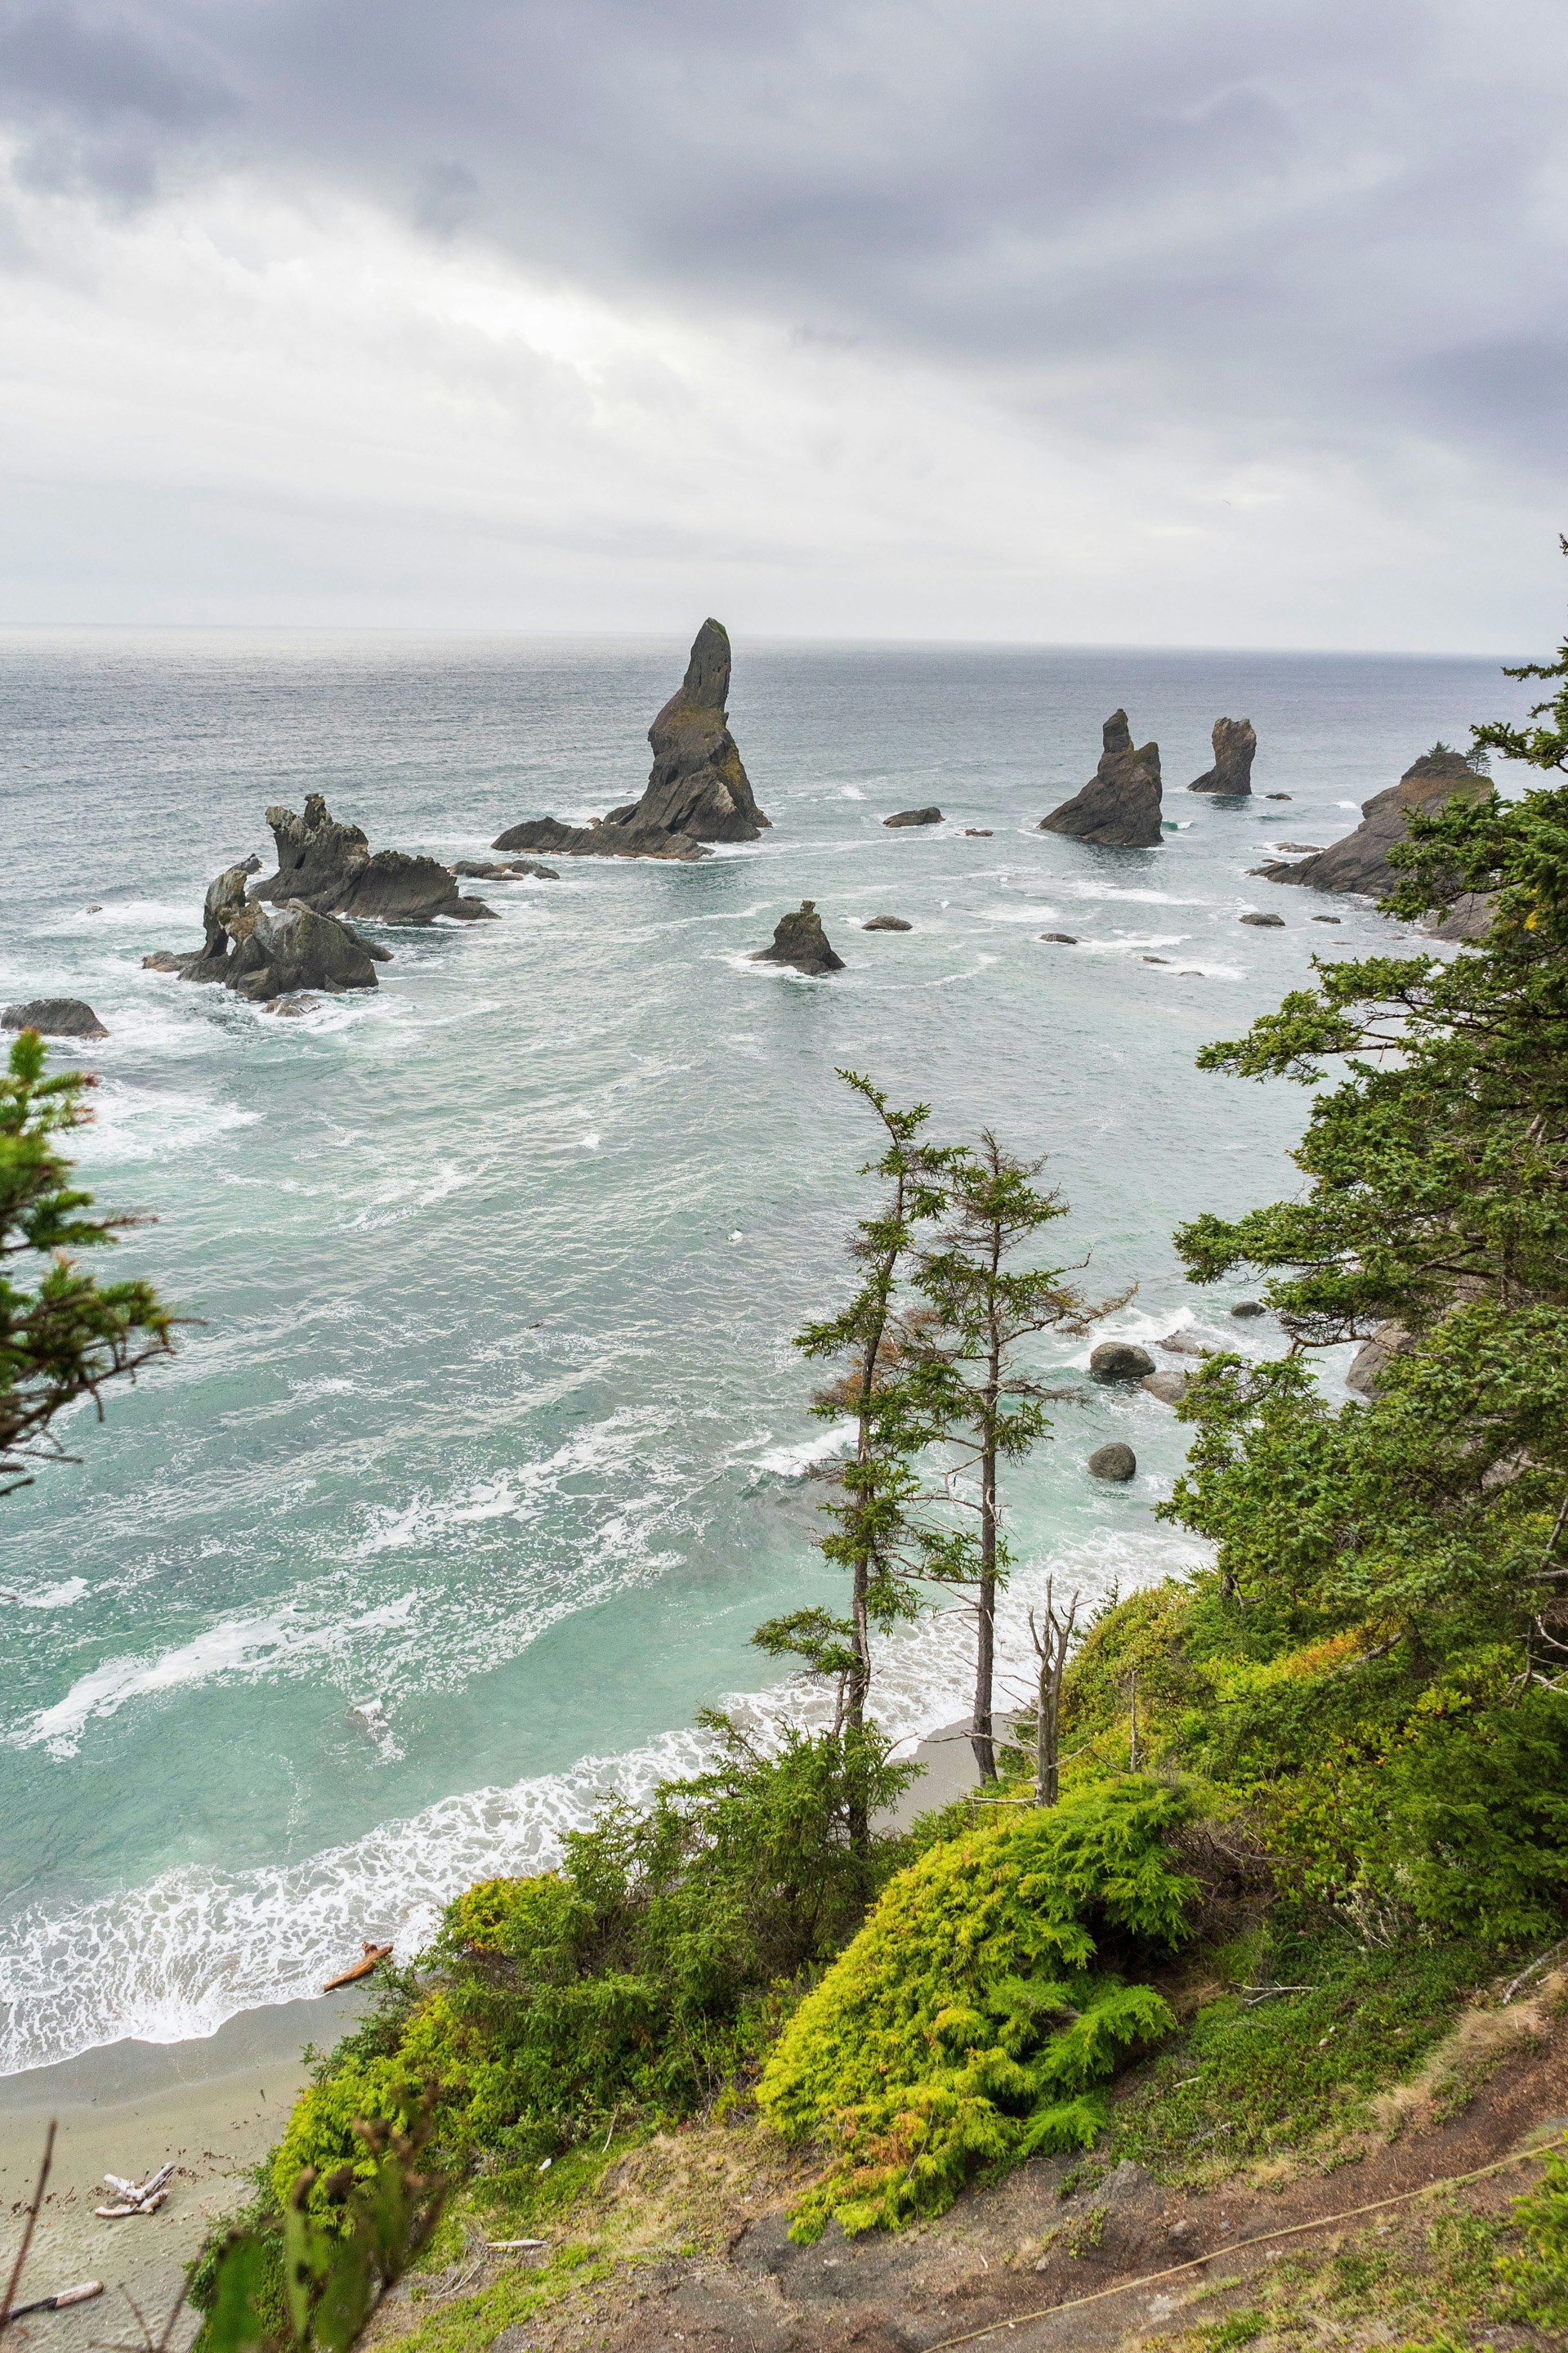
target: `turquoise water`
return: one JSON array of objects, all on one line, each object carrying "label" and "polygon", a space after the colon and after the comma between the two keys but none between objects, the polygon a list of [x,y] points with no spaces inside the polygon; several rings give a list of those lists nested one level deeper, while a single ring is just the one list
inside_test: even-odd
[{"label": "turquoise water", "polygon": [[[595,813],[641,789],[647,723],[681,672],[684,644],[101,633],[0,636],[0,768],[5,813],[0,997],[85,994],[112,1033],[89,1058],[103,1080],[80,1156],[102,1203],[156,1216],[120,1250],[190,1316],[177,1360],[66,1430],[80,1459],[0,1504],[0,2073],[137,2033],[164,2040],[210,2031],[236,2010],[310,1991],[372,1932],[416,1944],[436,1904],[477,1873],[527,1866],[608,1787],[636,1789],[696,1755],[695,1710],[731,1699],[764,1727],[804,1703],[747,1644],[763,1615],[827,1590],[810,1546],[822,1438],[788,1335],[838,1295],[868,1134],[832,1070],[855,1064],[961,1135],[990,1121],[1018,1151],[1048,1153],[1093,1284],[1141,1289],[1106,1329],[1152,1341],[1182,1324],[1269,1341],[1182,1282],[1168,1235],[1201,1206],[1230,1210],[1280,1189],[1301,1098],[1195,1073],[1194,1051],[1277,998],[1325,945],[1351,950],[1388,930],[1370,910],[1247,880],[1271,838],[1326,843],[1428,743],[1518,704],[1489,662],[740,644],[731,721],[773,832],[697,866],[563,863],[561,882],[479,885],[502,921],[394,934],[380,989],[289,1023],[140,966],[147,949],[193,944],[209,877],[268,840],[262,807],[319,789],[377,844],[471,856],[521,817]],[[1051,1567],[1091,1594],[1160,1573],[1196,1547],[1150,1516],[1181,1453],[1171,1414],[1139,1392],[1089,1395],[1012,1492],[1022,1567],[1005,1656],[1018,1669],[1017,1611]],[[1099,852],[1034,828],[1093,768],[1102,717],[1118,702],[1163,746],[1173,832],[1151,852]],[[968,1675],[961,1620],[941,1619],[888,1647],[884,1710],[910,1737],[961,1711]],[[802,896],[815,897],[847,969],[812,984],[744,960]],[[1239,809],[1186,795],[1220,712],[1254,718],[1260,798]],[[1082,1458],[1111,1435],[1135,1445],[1141,1475],[1127,1490],[1089,1481]],[[944,828],[887,833],[884,813],[934,799]],[[1238,926],[1249,905],[1284,913],[1283,932]],[[859,932],[880,911],[910,918],[909,935]],[[1083,1365],[1088,1345],[1041,1348],[1043,1366]]]}]

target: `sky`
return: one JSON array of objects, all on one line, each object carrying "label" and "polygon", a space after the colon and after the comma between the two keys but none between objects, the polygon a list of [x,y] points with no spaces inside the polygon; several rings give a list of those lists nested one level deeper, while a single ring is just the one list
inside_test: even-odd
[{"label": "sky", "polygon": [[1568,7],[1550,0],[0,0],[0,623],[350,626],[686,635],[707,610],[755,635],[1535,653],[1561,634],[1568,504]]}]

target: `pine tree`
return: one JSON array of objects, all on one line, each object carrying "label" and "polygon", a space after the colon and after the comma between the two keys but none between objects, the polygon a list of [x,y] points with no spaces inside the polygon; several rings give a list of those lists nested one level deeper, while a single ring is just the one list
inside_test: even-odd
[{"label": "pine tree", "polygon": [[[129,1376],[172,1346],[170,1313],[144,1280],[100,1285],[73,1263],[75,1251],[113,1243],[135,1217],[91,1217],[92,1195],[72,1184],[72,1168],[57,1139],[90,1117],[84,1098],[94,1079],[76,1071],[45,1076],[46,1049],[38,1032],[25,1029],[11,1046],[7,1071],[0,1079],[0,1495],[31,1482],[31,1464],[68,1460],[53,1429],[57,1417],[84,1396],[91,1398],[101,1419],[103,1385]],[[47,1262],[34,1289],[17,1279],[41,1260]]]},{"label": "pine tree", "polygon": [[948,1197],[947,1221],[936,1248],[923,1252],[913,1282],[928,1313],[910,1326],[917,1354],[910,1384],[930,1438],[943,1441],[957,1453],[947,1478],[947,1493],[976,1524],[924,1537],[926,1572],[972,1589],[977,1622],[976,1670],[971,1737],[982,1781],[995,1779],[994,1704],[995,1606],[1011,1557],[1004,1531],[998,1481],[1001,1463],[1020,1461],[1051,1430],[1047,1404],[1069,1392],[1043,1387],[1018,1363],[1019,1342],[1047,1329],[1079,1335],[1127,1296],[1093,1304],[1064,1276],[1073,1269],[1016,1269],[1008,1263],[1018,1250],[1068,1210],[1058,1191],[1042,1191],[1033,1183],[1044,1162],[1025,1163],[1007,1152],[987,1128],[975,1147],[957,1147],[947,1155],[942,1175]]},{"label": "pine tree", "polygon": [[[848,1574],[847,1612],[812,1608],[775,1618],[758,1629],[752,1640],[769,1653],[799,1655],[816,1672],[837,1681],[837,1730],[853,1738],[865,1729],[872,1672],[871,1636],[917,1614],[919,1554],[910,1515],[921,1489],[913,1463],[925,1434],[911,1376],[918,1360],[912,1348],[905,1280],[924,1227],[945,1207],[943,1172],[948,1155],[920,1140],[931,1112],[923,1103],[899,1111],[867,1077],[843,1069],[837,1073],[873,1112],[884,1131],[884,1150],[861,1173],[879,1176],[887,1189],[879,1210],[858,1222],[848,1247],[861,1281],[838,1313],[805,1325],[795,1344],[807,1358],[840,1367],[813,1404],[818,1418],[854,1426],[854,1451],[837,1472],[838,1497],[824,1508],[831,1528],[818,1542],[824,1558]],[[864,1843],[869,1825],[860,1819],[852,1825],[857,1843]]]}]

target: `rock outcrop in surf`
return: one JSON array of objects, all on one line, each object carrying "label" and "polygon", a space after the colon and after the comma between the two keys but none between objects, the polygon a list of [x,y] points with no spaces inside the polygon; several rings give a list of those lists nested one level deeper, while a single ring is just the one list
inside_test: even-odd
[{"label": "rock outcrop in surf", "polygon": [[1118,710],[1103,724],[1103,751],[1094,777],[1078,793],[1040,821],[1038,829],[1059,833],[1094,844],[1111,847],[1152,847],[1162,842],[1160,755],[1154,741],[1134,749],[1125,711]]},{"label": "rock outcrop in surf", "polygon": [[200,949],[185,953],[163,951],[143,957],[144,967],[225,986],[252,1002],[262,1004],[305,990],[334,994],[377,986],[375,964],[390,960],[390,951],[366,943],[344,922],[296,899],[279,908],[247,893],[247,869],[237,864],[224,871],[208,888],[204,905],[204,943]]},{"label": "rock outcrop in surf", "polygon": [[842,968],[844,960],[831,948],[814,902],[807,900],[794,913],[786,914],[778,922],[771,946],[754,953],[752,959],[786,965],[809,976],[820,976]]},{"label": "rock outcrop in surf", "polygon": [[83,1000],[67,997],[32,999],[5,1007],[0,1014],[0,1027],[14,1032],[31,1028],[45,1036],[103,1039],[110,1034],[89,1004]]},{"label": "rock outcrop in surf", "polygon": [[1256,733],[1250,720],[1216,719],[1212,731],[1213,767],[1190,784],[1188,790],[1241,797],[1251,795],[1251,773],[1257,747]]},{"label": "rock outcrop in surf", "polygon": [[1388,860],[1389,850],[1406,839],[1406,817],[1413,809],[1435,813],[1453,795],[1468,801],[1480,798],[1490,790],[1489,780],[1472,770],[1462,754],[1439,744],[1414,763],[1398,783],[1363,803],[1363,821],[1354,830],[1322,851],[1294,863],[1276,860],[1252,871],[1273,881],[1307,885],[1322,891],[1382,897],[1393,890],[1400,877]]},{"label": "rock outcrop in surf", "polygon": [[655,757],[647,784],[640,800],[613,809],[586,827],[571,827],[552,817],[518,824],[497,837],[491,847],[500,851],[531,851],[549,854],[692,860],[708,855],[708,843],[754,841],[771,822],[758,805],[726,721],[731,652],[725,628],[710,617],[696,636],[683,683],[655,718],[647,736]]},{"label": "rock outcrop in surf", "polygon": [[396,924],[425,925],[442,916],[463,920],[494,919],[495,911],[479,899],[462,897],[451,871],[434,859],[391,849],[372,853],[363,829],[331,818],[321,793],[307,795],[302,815],[278,805],[267,808],[265,819],[273,831],[279,859],[278,872],[251,887],[251,898],[276,905],[299,902],[315,913]]}]

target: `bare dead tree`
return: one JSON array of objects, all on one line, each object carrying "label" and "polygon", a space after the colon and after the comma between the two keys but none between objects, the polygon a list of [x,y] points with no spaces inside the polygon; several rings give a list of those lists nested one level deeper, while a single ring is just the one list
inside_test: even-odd
[{"label": "bare dead tree", "polygon": [[1061,1691],[1080,1598],[1076,1588],[1063,1610],[1058,1610],[1054,1599],[1054,1580],[1047,1578],[1042,1627],[1032,1609],[1028,1613],[1029,1630],[1039,1663],[1037,1685],[1036,1773],[1036,1803],[1043,1807],[1055,1806],[1059,1797],[1059,1721]]}]

